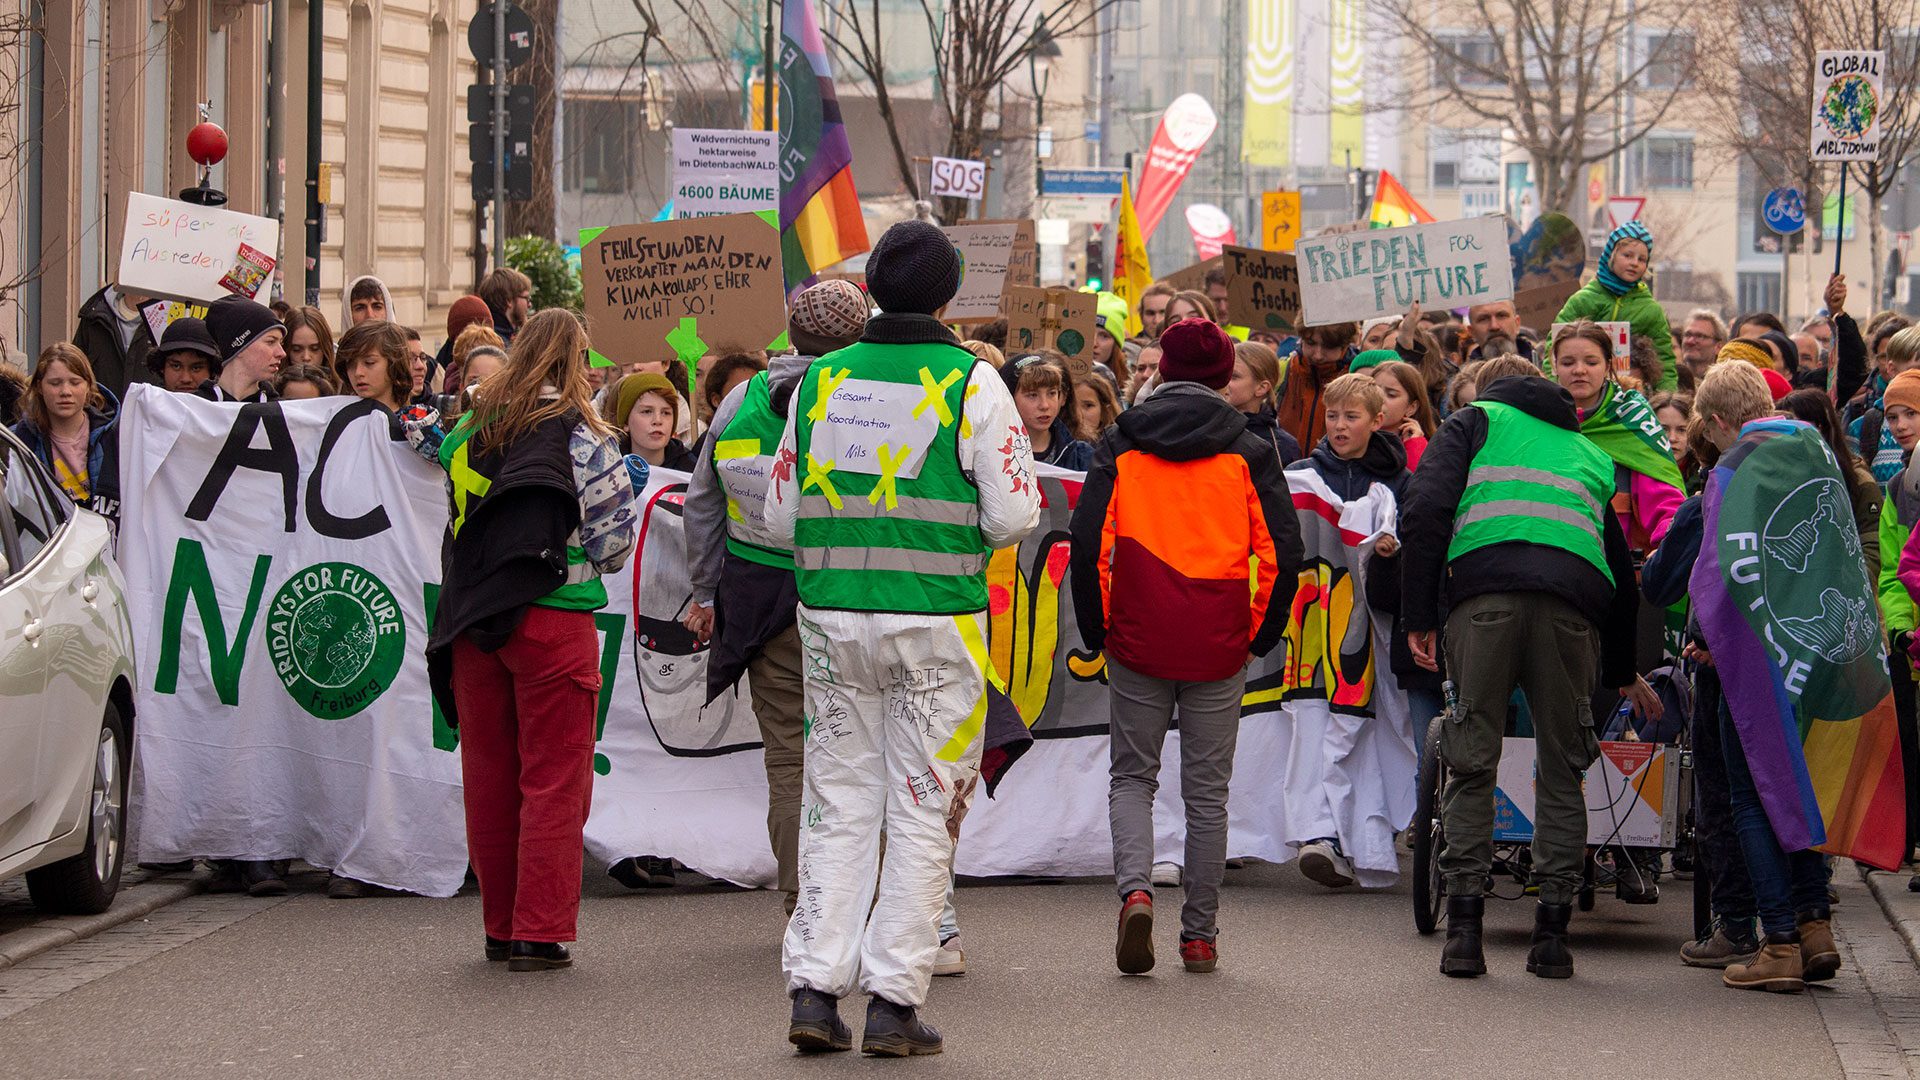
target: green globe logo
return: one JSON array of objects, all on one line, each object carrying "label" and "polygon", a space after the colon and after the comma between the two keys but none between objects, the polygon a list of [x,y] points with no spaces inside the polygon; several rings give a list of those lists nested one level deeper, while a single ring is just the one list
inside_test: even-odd
[{"label": "green globe logo", "polygon": [[316,718],[343,719],[358,714],[383,694],[396,677],[405,654],[405,621],[391,590],[368,570],[351,564],[332,562],[313,565],[293,574],[274,597],[266,625],[267,646],[274,669],[295,702]]},{"label": "green globe logo", "polygon": [[1877,113],[1877,101],[1871,82],[1860,75],[1847,75],[1834,80],[1825,91],[1820,108],[1820,119],[1835,137],[1842,139],[1858,139],[1870,131]]}]

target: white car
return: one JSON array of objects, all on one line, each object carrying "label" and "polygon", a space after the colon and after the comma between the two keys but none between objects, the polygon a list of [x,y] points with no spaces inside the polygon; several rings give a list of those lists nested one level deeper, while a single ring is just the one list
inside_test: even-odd
[{"label": "white car", "polygon": [[0,880],[24,873],[33,903],[48,912],[86,914],[106,911],[118,889],[125,849],[134,694],[133,638],[122,576],[112,557],[112,528],[104,517],[74,505],[39,462],[11,433],[0,427],[0,483],[4,488],[6,513],[0,513]]}]

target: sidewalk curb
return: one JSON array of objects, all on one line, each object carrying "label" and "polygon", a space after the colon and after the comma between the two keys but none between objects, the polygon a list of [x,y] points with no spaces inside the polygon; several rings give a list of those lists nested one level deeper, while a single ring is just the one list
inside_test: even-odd
[{"label": "sidewalk curb", "polygon": [[154,881],[133,886],[120,893],[107,912],[90,916],[61,916],[0,936],[0,972],[49,950],[87,938],[147,915],[178,900],[204,892],[212,876],[209,872],[199,872],[180,880]]},{"label": "sidewalk curb", "polygon": [[1920,964],[1920,895],[1909,891],[1904,883],[1907,875],[1874,871],[1865,875],[1866,884],[1894,929],[1898,933],[1916,964]]}]

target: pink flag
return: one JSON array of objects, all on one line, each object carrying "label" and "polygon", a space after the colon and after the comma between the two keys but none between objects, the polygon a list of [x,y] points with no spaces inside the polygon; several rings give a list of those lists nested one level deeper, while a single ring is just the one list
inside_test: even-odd
[{"label": "pink flag", "polygon": [[1191,205],[1186,209],[1185,216],[1194,240],[1200,261],[1209,260],[1221,254],[1224,246],[1237,243],[1232,222],[1224,210],[1213,204],[1200,203]]},{"label": "pink flag", "polygon": [[1139,184],[1135,204],[1142,235],[1149,239],[1218,123],[1216,115],[1206,100],[1189,92],[1177,97],[1167,108],[1153,138]]}]

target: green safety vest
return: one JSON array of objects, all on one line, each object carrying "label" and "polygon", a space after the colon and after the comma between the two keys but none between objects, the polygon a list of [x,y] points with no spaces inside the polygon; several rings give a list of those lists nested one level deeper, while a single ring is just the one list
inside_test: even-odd
[{"label": "green safety vest", "polygon": [[710,463],[727,500],[727,549],[737,557],[756,563],[791,571],[794,567],[792,552],[772,535],[765,522],[765,502],[772,466],[786,423],[772,408],[769,375],[762,371],[751,378],[736,414],[715,438]]},{"label": "green safety vest", "polygon": [[960,614],[981,611],[988,605],[984,573],[990,551],[979,528],[978,489],[961,469],[958,452],[967,386],[976,357],[957,346],[941,343],[904,345],[859,343],[815,361],[795,393],[796,467],[801,483],[793,554],[801,602],[815,608],[922,614]]},{"label": "green safety vest", "polygon": [[1578,432],[1563,429],[1502,402],[1478,401],[1471,404],[1488,415],[1487,440],[1470,462],[1466,488],[1455,516],[1448,556],[1449,562],[1485,546],[1518,541],[1567,550],[1589,562],[1612,582],[1603,544],[1604,509],[1614,490],[1613,464],[1607,454]]},{"label": "green safety vest", "polygon": [[[448,473],[453,490],[453,512],[450,523],[451,532],[457,537],[466,521],[490,492],[495,478],[476,469],[470,455],[470,440],[475,431],[476,413],[469,412],[444,439],[439,449],[439,462]],[[539,606],[567,610],[595,611],[607,606],[609,598],[598,572],[587,559],[577,527],[569,536],[566,550],[567,566],[566,583],[536,602]],[[507,460],[501,456],[493,458],[496,469]],[[569,456],[565,466],[571,474],[572,462]]]}]

